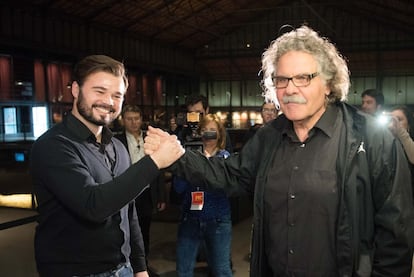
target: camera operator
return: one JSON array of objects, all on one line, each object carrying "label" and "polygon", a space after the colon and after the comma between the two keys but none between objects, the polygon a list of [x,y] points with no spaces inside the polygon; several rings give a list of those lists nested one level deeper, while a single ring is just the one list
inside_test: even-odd
[{"label": "camera operator", "polygon": [[[191,142],[199,142],[198,145],[202,145],[201,141],[201,137],[197,137],[196,131],[198,127],[198,123],[205,114],[206,116],[209,112],[209,105],[207,97],[203,95],[189,95],[186,99],[185,103],[187,110],[187,115],[191,117],[191,121],[187,118],[186,122],[181,135],[176,137],[181,138],[183,146],[191,145]],[[231,143],[230,136],[226,130],[226,142],[225,149],[230,153],[234,152]],[[196,148],[198,143],[193,143],[193,145],[196,144]],[[198,113],[198,121],[196,118]]]}]

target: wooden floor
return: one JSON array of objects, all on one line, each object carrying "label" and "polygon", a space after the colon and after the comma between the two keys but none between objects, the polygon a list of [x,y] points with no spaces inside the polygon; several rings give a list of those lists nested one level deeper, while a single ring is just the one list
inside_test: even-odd
[{"label": "wooden floor", "polygon": [[[36,223],[31,223],[3,230],[0,230],[0,276],[20,277],[38,277],[35,266],[33,244],[34,232]],[[161,277],[175,277],[175,254],[177,223],[173,212],[167,216],[167,220],[157,221],[153,222],[151,230],[151,252],[149,258],[149,266]],[[234,273],[234,277],[245,277],[249,276],[249,264],[247,260],[247,256],[249,252],[249,247],[251,224],[251,218],[247,217],[233,226],[232,251],[232,257]],[[8,208],[0,207],[0,223],[9,222],[9,221],[34,215],[33,211],[25,209]],[[207,276],[205,263],[198,263],[195,272],[196,277]],[[414,270],[410,276],[414,277]]]},{"label": "wooden floor", "polygon": [[[33,242],[36,223],[32,222],[21,226],[0,230],[0,276],[20,277],[38,277],[35,264]],[[151,246],[149,260],[149,264],[153,271],[161,277],[171,277],[176,276],[175,271],[175,248],[177,224],[174,220],[154,221],[151,228]],[[234,277],[245,277],[249,276],[248,272],[249,264],[246,258],[248,254],[249,248],[251,218],[246,218],[233,226],[233,234],[232,257],[234,273]],[[0,207],[0,223],[35,215],[35,212],[25,209],[21,209]],[[198,263],[195,272],[195,276],[206,276],[206,263]]]}]

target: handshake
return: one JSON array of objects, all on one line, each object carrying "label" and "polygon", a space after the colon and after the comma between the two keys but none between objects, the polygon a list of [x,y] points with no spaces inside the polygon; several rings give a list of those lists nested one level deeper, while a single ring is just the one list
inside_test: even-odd
[{"label": "handshake", "polygon": [[185,152],[185,150],[175,135],[171,135],[164,131],[160,129],[149,126],[148,129],[144,144],[144,150],[145,154],[150,156],[159,169],[165,168],[169,166],[181,157]]}]

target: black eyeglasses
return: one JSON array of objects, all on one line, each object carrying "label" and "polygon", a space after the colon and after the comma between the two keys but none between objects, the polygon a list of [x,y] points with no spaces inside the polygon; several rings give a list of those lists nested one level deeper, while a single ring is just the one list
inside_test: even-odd
[{"label": "black eyeglasses", "polygon": [[276,88],[279,89],[286,88],[288,85],[289,81],[293,81],[291,82],[297,87],[305,87],[309,85],[311,80],[320,74],[316,72],[312,74],[301,74],[293,76],[294,77],[275,76],[272,77],[272,80]]}]

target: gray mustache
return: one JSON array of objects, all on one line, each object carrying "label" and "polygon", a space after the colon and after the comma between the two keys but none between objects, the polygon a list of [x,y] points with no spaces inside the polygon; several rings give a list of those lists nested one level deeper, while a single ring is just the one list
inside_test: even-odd
[{"label": "gray mustache", "polygon": [[290,96],[283,96],[282,101],[285,104],[291,103],[302,104],[306,104],[307,102],[308,101],[304,98],[300,96],[294,95]]}]

